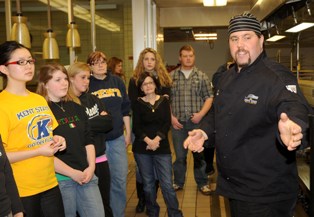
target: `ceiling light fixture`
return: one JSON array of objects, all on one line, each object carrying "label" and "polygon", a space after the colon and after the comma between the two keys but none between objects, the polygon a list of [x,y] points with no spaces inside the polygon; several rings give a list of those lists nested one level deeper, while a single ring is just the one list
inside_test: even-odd
[{"label": "ceiling light fixture", "polygon": [[67,47],[71,47],[73,48],[80,47],[81,45],[80,40],[80,36],[77,27],[76,23],[73,21],[68,24],[68,31],[66,37],[66,43]]},{"label": "ceiling light fixture", "polygon": [[227,0],[203,0],[203,4],[205,7],[220,6],[226,6],[227,4]]},{"label": "ceiling light fixture", "polygon": [[[278,27],[275,23],[274,27],[275,29],[275,34],[267,39],[266,40],[266,41],[271,42],[275,42],[280,40],[286,37],[285,35],[281,35],[279,31]],[[268,29],[269,35],[270,33]]]},{"label": "ceiling light fixture", "polygon": [[299,24],[286,30],[285,32],[293,33],[297,33],[309,28],[314,26],[314,23],[312,22],[303,22]]},{"label": "ceiling light fixture", "polygon": [[196,33],[192,32],[193,34],[194,39],[197,40],[217,40],[217,33],[202,33],[204,32]]},{"label": "ceiling light fixture", "polygon": [[[120,31],[120,26],[98,15],[95,15],[95,25],[113,32],[117,32]],[[84,20],[88,22],[91,22],[91,16],[89,10],[88,10],[81,6],[76,4],[76,5],[73,6],[74,16]],[[51,6],[66,13],[68,13],[67,8],[67,1],[61,0],[51,0]],[[38,0],[41,2],[45,4],[47,4],[47,0]]]},{"label": "ceiling light fixture", "polygon": [[193,32],[194,37],[217,37],[217,33],[195,33]]},{"label": "ceiling light fixture", "polygon": [[285,32],[292,33],[297,33],[314,26],[314,22],[306,22],[298,23],[297,17],[295,12],[294,7],[290,8],[292,9],[292,16],[294,20],[295,25],[292,27],[286,30]]},{"label": "ceiling light fixture", "polygon": [[26,26],[27,21],[27,17],[23,16],[21,10],[20,4],[20,0],[16,0],[16,8],[17,12],[15,17],[14,15],[12,18],[12,20],[14,23],[12,27],[11,34],[11,40],[16,41],[25,46],[29,48],[31,48],[31,44],[30,35],[27,25]]},{"label": "ceiling light fixture", "polygon": [[47,12],[48,20],[48,30],[44,33],[45,37],[43,45],[43,59],[59,59],[59,51],[58,44],[55,37],[55,34],[52,29],[51,24],[51,15],[50,0],[48,0],[47,8],[48,8]]},{"label": "ceiling light fixture", "polygon": [[198,38],[193,38],[198,41],[199,40],[207,40],[205,41],[210,40],[217,40],[217,37],[196,37]]},{"label": "ceiling light fixture", "polygon": [[286,37],[285,35],[274,35],[272,36],[265,41],[271,42],[275,42],[282,39]]},{"label": "ceiling light fixture", "polygon": [[68,10],[70,22],[68,25],[68,31],[66,37],[66,43],[67,47],[72,48],[80,47],[81,45],[80,40],[80,36],[78,31],[77,26],[74,20],[73,19],[73,7],[72,0],[68,0]]}]

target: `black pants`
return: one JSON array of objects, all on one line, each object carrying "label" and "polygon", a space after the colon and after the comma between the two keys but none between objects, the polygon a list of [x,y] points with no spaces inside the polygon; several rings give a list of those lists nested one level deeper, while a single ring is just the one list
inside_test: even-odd
[{"label": "black pants", "polygon": [[104,161],[96,164],[95,173],[95,174],[98,178],[98,184],[100,192],[102,199],[106,217],[113,217],[112,208],[111,210],[110,203],[110,172],[109,168],[108,161]]},{"label": "black pants", "polygon": [[206,164],[206,168],[205,172],[208,173],[212,172],[214,170],[214,166],[213,163],[215,151],[215,147],[208,147],[204,148],[204,151],[203,151]]},{"label": "black pants", "polygon": [[295,207],[297,200],[297,198],[293,199],[276,202],[264,203],[258,203],[229,199],[231,213],[231,217],[292,217],[294,214]]},{"label": "black pants", "polygon": [[44,192],[34,195],[25,197],[21,197],[21,200],[23,204],[24,210],[25,208],[26,217],[65,217],[64,210],[61,193],[59,187],[57,186],[53,188]]}]

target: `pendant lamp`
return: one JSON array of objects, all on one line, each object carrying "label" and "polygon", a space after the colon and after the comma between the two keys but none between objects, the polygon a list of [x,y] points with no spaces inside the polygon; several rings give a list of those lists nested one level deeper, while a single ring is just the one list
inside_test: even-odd
[{"label": "pendant lamp", "polygon": [[77,27],[76,23],[73,21],[68,24],[68,30],[66,38],[66,43],[67,47],[76,48],[81,46],[80,41],[80,36]]},{"label": "pendant lamp", "polygon": [[16,41],[25,46],[29,48],[31,48],[31,44],[30,35],[27,25],[26,26],[27,21],[27,17],[22,16],[22,14],[20,6],[20,1],[18,0],[16,0],[16,9],[17,13],[16,16],[11,17],[14,24],[13,24],[11,32],[11,40]]},{"label": "pendant lamp", "polygon": [[66,46],[70,48],[74,48],[79,47],[81,46],[80,41],[80,36],[78,31],[77,26],[74,20],[73,19],[73,9],[72,0],[68,0],[68,9],[70,24],[68,24],[68,30],[66,38]]},{"label": "pendant lamp", "polygon": [[59,59],[59,51],[58,44],[55,37],[55,34],[52,29],[51,24],[51,15],[50,0],[47,0],[48,5],[47,3],[48,11],[47,10],[48,18],[48,29],[45,34],[44,32],[45,39],[43,45],[43,59]]}]

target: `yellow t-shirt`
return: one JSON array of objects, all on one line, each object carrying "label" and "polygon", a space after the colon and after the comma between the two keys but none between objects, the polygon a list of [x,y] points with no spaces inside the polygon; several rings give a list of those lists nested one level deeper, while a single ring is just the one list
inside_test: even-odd
[{"label": "yellow t-shirt", "polygon": [[[7,153],[12,152],[36,149],[47,142],[52,140],[53,135],[52,133],[53,129],[57,127],[58,124],[45,99],[41,96],[37,94],[29,92],[29,96],[20,96],[12,94],[5,90],[0,93],[0,133],[2,137],[4,148]],[[57,182],[54,169],[54,161],[53,157],[37,156],[11,164],[19,193],[21,197],[30,196],[43,192],[57,186]]]}]

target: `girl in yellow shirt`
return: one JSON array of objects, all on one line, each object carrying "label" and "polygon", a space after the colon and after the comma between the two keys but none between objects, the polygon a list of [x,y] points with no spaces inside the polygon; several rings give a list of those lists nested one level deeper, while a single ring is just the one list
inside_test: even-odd
[{"label": "girl in yellow shirt", "polygon": [[64,210],[61,195],[55,175],[54,168],[54,153],[66,149],[65,138],[52,134],[53,129],[59,126],[57,122],[49,108],[45,99],[41,96],[27,90],[26,86],[26,82],[31,81],[34,75],[35,69],[34,65],[35,61],[32,56],[28,48],[14,41],[8,41],[0,45],[0,69],[1,75],[7,79],[7,84],[4,90],[0,94],[0,132],[8,158],[11,164],[14,176],[23,205],[27,216],[35,217],[39,216],[52,217],[64,217]]}]

